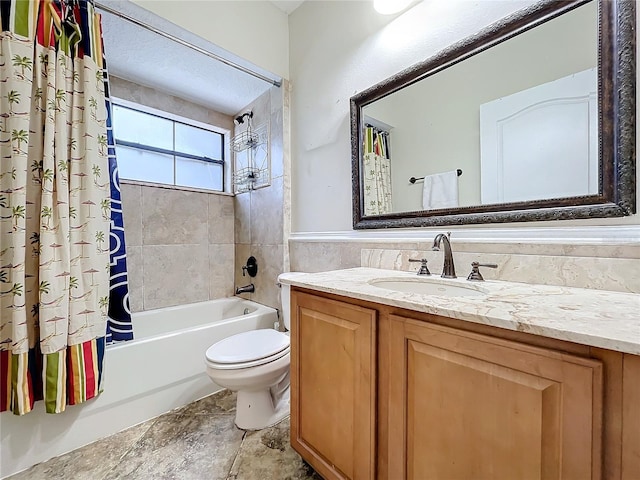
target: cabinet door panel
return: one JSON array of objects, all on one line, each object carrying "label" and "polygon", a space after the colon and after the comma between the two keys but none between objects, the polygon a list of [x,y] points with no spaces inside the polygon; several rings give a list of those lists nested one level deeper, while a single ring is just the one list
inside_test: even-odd
[{"label": "cabinet door panel", "polygon": [[376,311],[296,292],[292,293],[292,381],[291,432],[292,445],[324,478],[370,479],[374,476],[375,392],[375,335]]},{"label": "cabinet door panel", "polygon": [[600,479],[600,455],[602,374],[600,362],[453,329],[391,316],[390,341],[391,354],[389,404],[389,475],[394,478],[425,479],[484,479],[507,478],[532,479]]},{"label": "cabinet door panel", "polygon": [[[408,478],[558,478],[558,465],[560,433],[559,423],[560,419],[559,403],[561,388],[559,383],[440,349],[409,341],[407,363],[407,372]],[[468,461],[451,463],[451,452],[462,452],[472,448],[478,453],[469,457]],[[431,452],[428,456],[420,455],[423,450]]]}]

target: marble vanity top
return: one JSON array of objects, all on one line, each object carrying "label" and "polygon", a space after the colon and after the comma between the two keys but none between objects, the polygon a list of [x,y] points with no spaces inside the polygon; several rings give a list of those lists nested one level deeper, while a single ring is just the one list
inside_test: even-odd
[{"label": "marble vanity top", "polygon": [[401,292],[373,286],[370,282],[385,279],[405,281],[420,280],[414,272],[407,272],[360,267],[356,268],[316,273],[285,273],[280,275],[279,281],[284,284],[447,317],[512,330],[633,354],[640,355],[640,295],[599,290],[498,281],[470,282],[464,278],[442,279],[437,275],[428,276],[428,281],[479,289],[484,295],[472,296],[443,296]]}]

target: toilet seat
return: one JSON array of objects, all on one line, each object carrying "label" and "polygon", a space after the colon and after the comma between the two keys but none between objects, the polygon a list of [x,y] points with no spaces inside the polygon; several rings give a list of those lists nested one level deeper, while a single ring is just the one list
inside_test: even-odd
[{"label": "toilet seat", "polygon": [[211,368],[220,369],[230,369],[247,368],[271,362],[288,354],[290,349],[290,337],[273,329],[261,329],[241,333],[226,338],[209,347],[206,352],[206,361]]}]

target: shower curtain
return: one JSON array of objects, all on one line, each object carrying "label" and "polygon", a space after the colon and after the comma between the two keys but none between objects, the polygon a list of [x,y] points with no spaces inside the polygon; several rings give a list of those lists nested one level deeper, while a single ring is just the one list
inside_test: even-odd
[{"label": "shower curtain", "polygon": [[0,315],[0,411],[11,409],[16,415],[30,412],[36,399],[44,399],[47,413],[57,413],[94,397],[101,391],[103,360],[110,303],[109,284],[111,266],[110,257],[111,191],[114,178],[110,174],[110,150],[100,20],[91,3],[85,0],[3,0],[0,4],[0,118]]},{"label": "shower curtain", "polygon": [[112,127],[112,111],[106,62],[103,51],[102,59],[106,109],[107,143],[111,200],[111,211],[110,215],[111,221],[110,242],[110,288],[106,340],[107,344],[114,342],[133,340],[133,331],[129,300],[128,275],[126,256],[126,247],[121,198],[120,186],[116,158],[115,144]]},{"label": "shower curtain", "polygon": [[376,215],[388,213],[392,212],[391,171],[391,165],[388,133],[371,126],[367,126],[364,131],[363,160],[364,194],[364,203],[365,215]]}]

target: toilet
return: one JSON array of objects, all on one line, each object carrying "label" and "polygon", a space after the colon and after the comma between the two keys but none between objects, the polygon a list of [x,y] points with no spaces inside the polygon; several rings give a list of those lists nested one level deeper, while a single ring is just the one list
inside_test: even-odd
[{"label": "toilet", "polygon": [[[224,339],[209,347],[206,352],[206,370],[209,377],[218,385],[237,392],[237,400],[235,424],[239,428],[246,430],[258,430],[274,425],[289,415],[290,357],[290,338],[288,334],[271,329],[260,329],[237,334]],[[290,286],[282,285],[282,315],[285,328],[290,329]]]}]

